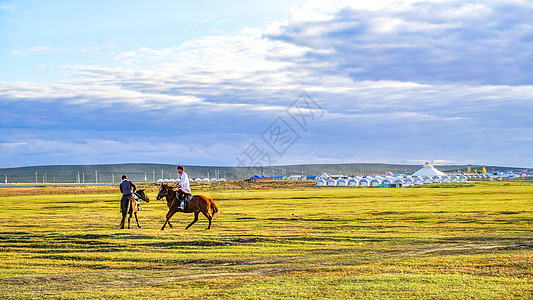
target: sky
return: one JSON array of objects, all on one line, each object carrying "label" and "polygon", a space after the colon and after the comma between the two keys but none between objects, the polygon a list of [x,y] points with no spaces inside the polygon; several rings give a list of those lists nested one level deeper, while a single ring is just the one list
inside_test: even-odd
[{"label": "sky", "polygon": [[533,2],[520,0],[346,1],[113,1],[0,1],[0,168],[41,165],[131,163],[162,163],[192,165],[261,166],[318,163],[340,163],[469,164],[533,167]]}]

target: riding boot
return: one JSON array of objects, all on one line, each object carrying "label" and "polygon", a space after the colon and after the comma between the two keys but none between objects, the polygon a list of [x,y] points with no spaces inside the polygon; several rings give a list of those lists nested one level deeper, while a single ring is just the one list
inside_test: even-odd
[{"label": "riding boot", "polygon": [[179,204],[178,206],[178,210],[180,211],[184,211],[184,206],[185,202],[184,199],[181,199]]}]

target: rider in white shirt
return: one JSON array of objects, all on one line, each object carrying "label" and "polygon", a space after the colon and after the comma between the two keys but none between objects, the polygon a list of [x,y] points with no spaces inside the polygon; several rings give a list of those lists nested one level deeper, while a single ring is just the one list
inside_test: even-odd
[{"label": "rider in white shirt", "polygon": [[178,186],[179,187],[181,188],[178,195],[179,204],[178,208],[183,211],[184,209],[185,201],[185,197],[189,197],[191,196],[191,192],[189,179],[188,175],[184,172],[184,167],[181,165],[177,167],[178,172],[180,175],[180,182]]}]

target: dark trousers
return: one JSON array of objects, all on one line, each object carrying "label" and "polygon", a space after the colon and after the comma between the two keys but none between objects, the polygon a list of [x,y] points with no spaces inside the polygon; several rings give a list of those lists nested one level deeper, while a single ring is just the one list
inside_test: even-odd
[{"label": "dark trousers", "polygon": [[123,195],[120,202],[122,215],[123,218],[127,215],[131,201],[131,195]]},{"label": "dark trousers", "polygon": [[183,201],[187,201],[187,202],[191,200],[192,194],[188,194],[181,191],[181,189],[178,193],[178,200]]}]

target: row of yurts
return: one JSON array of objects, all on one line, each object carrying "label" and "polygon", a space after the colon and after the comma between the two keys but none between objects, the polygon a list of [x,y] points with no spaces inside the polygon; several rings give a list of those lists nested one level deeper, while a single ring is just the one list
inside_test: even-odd
[{"label": "row of yurts", "polygon": [[[382,175],[359,177],[360,176],[335,179],[325,173],[318,177],[316,181],[316,186],[346,186],[355,187],[359,186],[366,187],[392,186],[399,187],[403,187],[433,183],[451,183],[468,182],[468,175],[458,174],[448,175],[438,170],[427,161],[422,168],[411,175],[400,174],[398,175]],[[488,174],[475,174],[477,176],[489,179],[491,178]]]}]

